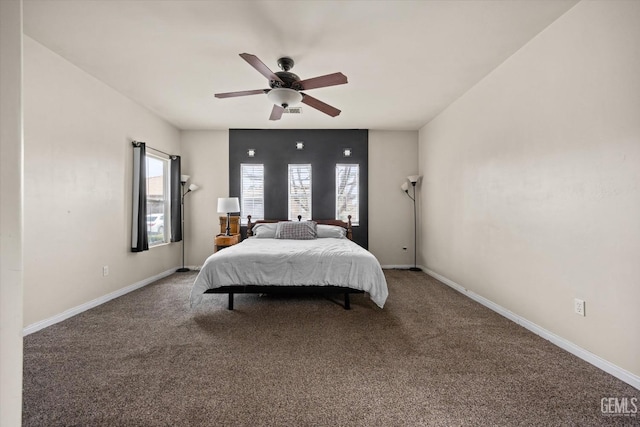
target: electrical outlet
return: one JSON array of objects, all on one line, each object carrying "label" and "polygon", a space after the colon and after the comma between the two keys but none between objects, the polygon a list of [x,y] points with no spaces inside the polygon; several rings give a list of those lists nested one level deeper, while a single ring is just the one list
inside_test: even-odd
[{"label": "electrical outlet", "polygon": [[109,274],[109,266],[107,265],[108,266],[103,266],[103,276],[108,276]]},{"label": "electrical outlet", "polygon": [[575,298],[574,301],[574,310],[576,314],[583,316],[585,316],[585,301],[577,298]]}]

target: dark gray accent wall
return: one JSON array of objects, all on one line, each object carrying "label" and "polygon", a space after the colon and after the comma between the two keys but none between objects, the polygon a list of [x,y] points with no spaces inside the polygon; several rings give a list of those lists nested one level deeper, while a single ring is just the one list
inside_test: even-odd
[{"label": "dark gray accent wall", "polygon": [[[229,134],[229,197],[240,197],[240,164],[245,163],[264,164],[265,173],[265,219],[287,219],[288,209],[288,189],[287,185],[289,164],[312,164],[312,215],[314,219],[335,219],[335,166],[340,163],[361,165],[359,179],[360,187],[360,224],[353,227],[353,241],[368,249],[368,130],[274,130],[230,129]],[[347,158],[342,155],[345,148],[352,149],[352,156]],[[304,150],[296,150],[296,141],[304,142]],[[255,157],[251,158],[246,152],[250,149],[256,149]]]}]

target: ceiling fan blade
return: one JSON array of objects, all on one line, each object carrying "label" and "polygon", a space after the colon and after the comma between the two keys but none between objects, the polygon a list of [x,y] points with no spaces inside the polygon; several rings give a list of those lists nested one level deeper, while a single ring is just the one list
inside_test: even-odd
[{"label": "ceiling fan blade", "polygon": [[259,94],[264,94],[269,92],[269,89],[258,89],[260,90],[254,90],[242,91],[223,93],[219,93],[215,94],[216,99],[217,98],[226,98],[243,96]]},{"label": "ceiling fan blade", "polygon": [[284,112],[284,108],[280,106],[274,104],[269,120],[280,120]]},{"label": "ceiling fan blade", "polygon": [[333,117],[338,116],[342,111],[306,94],[302,94],[303,98],[301,102],[322,112]]},{"label": "ceiling fan blade", "polygon": [[336,73],[330,74],[313,78],[302,80],[297,83],[302,86],[302,90],[306,90],[348,83],[347,78],[344,74],[338,72]]},{"label": "ceiling fan blade", "polygon": [[266,66],[257,56],[247,53],[243,53],[239,55],[246,61],[254,68],[269,80],[275,80],[284,83],[281,79]]}]

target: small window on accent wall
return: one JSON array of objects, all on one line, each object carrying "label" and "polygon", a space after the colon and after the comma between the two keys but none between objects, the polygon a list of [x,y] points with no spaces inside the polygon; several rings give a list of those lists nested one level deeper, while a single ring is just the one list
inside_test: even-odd
[{"label": "small window on accent wall", "polygon": [[312,181],[312,172],[310,164],[289,164],[288,181],[288,219],[292,220],[297,219],[298,215],[302,216],[302,220],[312,220],[312,213],[311,209],[312,203],[311,185]]},{"label": "small window on accent wall", "polygon": [[169,159],[164,158],[147,153],[146,156],[146,162],[147,176],[146,180],[147,190],[147,230],[149,246],[154,246],[168,242],[170,222],[170,195],[169,173],[170,163]]},{"label": "small window on accent wall", "polygon": [[264,164],[241,164],[241,193],[240,197],[241,205],[241,223],[247,225],[247,216],[251,214],[252,221],[264,219]]},{"label": "small window on accent wall", "polygon": [[336,164],[336,219],[348,222],[348,215],[352,216],[351,221],[354,226],[359,224],[359,164]]}]

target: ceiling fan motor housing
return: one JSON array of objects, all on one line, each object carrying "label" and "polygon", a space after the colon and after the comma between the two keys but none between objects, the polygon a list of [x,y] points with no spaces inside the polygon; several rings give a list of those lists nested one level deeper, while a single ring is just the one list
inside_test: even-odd
[{"label": "ceiling fan motor housing", "polygon": [[275,80],[270,80],[269,84],[271,88],[288,88],[296,90],[302,90],[302,86],[298,83],[300,79],[296,74],[286,71],[280,71],[275,73],[282,81],[282,82]]},{"label": "ceiling fan motor housing", "polygon": [[275,73],[282,81],[282,82],[275,80],[270,79],[270,88],[288,88],[296,90],[301,90],[302,86],[297,83],[301,79],[295,74],[288,71],[293,68],[294,64],[294,60],[289,57],[282,57],[277,60],[278,67],[283,71],[275,72]]}]

